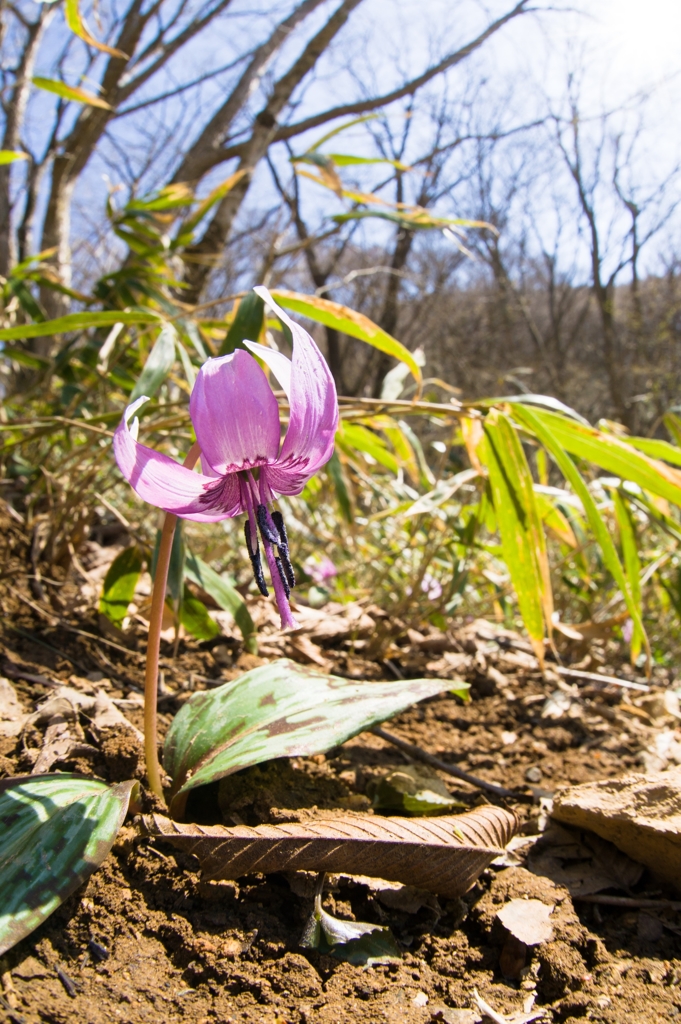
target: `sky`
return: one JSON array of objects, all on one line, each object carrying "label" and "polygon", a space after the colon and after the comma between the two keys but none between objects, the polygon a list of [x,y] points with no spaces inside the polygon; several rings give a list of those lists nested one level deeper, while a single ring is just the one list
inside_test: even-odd
[{"label": "sky", "polygon": [[610,56],[615,74],[623,82],[639,82],[644,85],[668,74],[678,74],[681,67],[681,3],[677,0],[589,0],[587,8],[593,8],[593,16],[584,20],[583,31],[595,45],[602,46]]},{"label": "sky", "polygon": [[[536,8],[551,8],[540,15],[523,16],[508,24],[458,70],[453,95],[457,95],[471,67],[489,78],[485,104],[505,103],[509,119],[521,124],[546,113],[546,93],[558,104],[565,93],[566,74],[581,63],[585,69],[580,99],[585,113],[593,115],[613,108],[656,85],[657,91],[645,114],[647,166],[655,170],[664,161],[673,162],[681,152],[677,113],[681,97],[681,0],[536,0]],[[341,42],[319,69],[294,118],[335,103],[348,84],[355,95],[358,85],[380,92],[423,68],[452,40],[463,42],[512,5],[508,0],[364,0],[343,31]],[[250,0],[234,0],[239,16],[207,32],[177,68],[175,81],[194,78],[198,69],[227,62],[251,28],[268,31],[262,18],[253,26],[249,20],[256,17]],[[99,214],[109,185],[125,178],[121,160],[147,152],[151,137],[145,132],[133,138],[135,129],[129,118],[116,122],[124,150],[105,165],[95,158],[87,171],[87,186],[76,201],[76,217]],[[362,146],[371,144],[362,128],[329,143],[329,151],[362,152]],[[171,127],[175,117],[170,109],[163,115],[156,106],[141,118],[142,126],[151,125],[154,144],[163,145],[163,132],[156,132],[156,113]],[[202,87],[206,102],[218,103],[228,80],[223,77]],[[196,99],[187,103],[184,122],[174,137],[193,135]],[[310,34],[337,3],[330,0],[305,25]],[[277,67],[282,70],[298,52],[299,41],[283,52]],[[322,128],[294,143],[299,152],[322,134]],[[314,186],[305,186],[319,191],[320,205],[328,205],[329,196]],[[272,197],[254,192],[254,201],[269,203]],[[232,167],[215,170],[216,180],[221,180]],[[163,90],[163,82],[148,87],[151,95]],[[267,191],[265,167],[257,179]],[[393,107],[396,125],[404,112]],[[36,117],[35,129],[44,131],[40,116]],[[40,65],[36,73],[49,74],[49,67]],[[465,209],[445,212],[467,215]]]}]

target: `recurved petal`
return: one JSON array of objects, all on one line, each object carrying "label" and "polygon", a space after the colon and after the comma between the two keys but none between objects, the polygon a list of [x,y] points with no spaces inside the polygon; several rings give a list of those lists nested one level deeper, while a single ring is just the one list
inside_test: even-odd
[{"label": "recurved petal", "polygon": [[214,522],[237,514],[240,510],[237,484],[236,491],[236,508],[234,498],[223,485],[217,494],[215,478],[194,472],[180,465],[170,458],[138,443],[128,427],[128,420],[142,403],[138,402],[126,409],[122,420],[115,432],[113,443],[116,460],[121,471],[138,495],[144,500],[166,511],[188,519],[203,522]]},{"label": "recurved petal", "polygon": [[251,466],[263,465],[276,459],[280,442],[280,427],[277,401],[262,369],[251,355],[241,348],[229,355],[207,360],[200,369],[190,398],[190,413],[200,447],[211,467],[219,474],[230,473]]},{"label": "recurved petal", "polygon": [[329,367],[314,341],[306,331],[292,320],[274,301],[265,287],[255,287],[255,291],[291,330],[293,341],[292,363],[289,390],[290,416],[289,426],[276,466],[281,472],[294,474],[297,478],[310,476],[329,459],[333,451],[335,433],[338,421],[338,405],[335,385]]},{"label": "recurved petal", "polygon": [[244,343],[250,351],[264,362],[274,375],[287,397],[290,397],[292,364],[290,359],[282,353],[262,344],[245,340]]}]

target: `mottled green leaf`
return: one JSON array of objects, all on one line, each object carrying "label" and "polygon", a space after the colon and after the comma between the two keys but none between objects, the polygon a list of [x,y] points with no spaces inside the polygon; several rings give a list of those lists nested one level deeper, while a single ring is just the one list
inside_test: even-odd
[{"label": "mottled green leaf", "polygon": [[156,393],[167,377],[174,364],[177,339],[177,333],[173,325],[166,323],[162,328],[150,352],[140,376],[128,400],[132,402],[144,395],[150,398]]},{"label": "mottled green leaf", "polygon": [[[164,745],[164,767],[173,779],[173,794],[183,794],[193,788],[219,779],[243,768],[279,757],[320,753],[381,722],[416,702],[451,688],[451,680],[425,679],[384,682],[360,682],[322,674],[285,659],[279,659],[212,690],[193,694],[174,718]],[[455,691],[463,695],[469,688],[462,682]]]},{"label": "mottled green leaf", "polygon": [[121,624],[126,615],[142,570],[143,560],[138,547],[134,545],[122,550],[112,563],[106,575],[99,610],[112,622],[117,625]]},{"label": "mottled green leaf", "polygon": [[70,774],[45,775],[16,777],[0,781],[0,954],[5,952],[40,925],[102,862],[109,852],[127,811],[132,792],[138,783],[130,781],[110,787],[98,780]]}]

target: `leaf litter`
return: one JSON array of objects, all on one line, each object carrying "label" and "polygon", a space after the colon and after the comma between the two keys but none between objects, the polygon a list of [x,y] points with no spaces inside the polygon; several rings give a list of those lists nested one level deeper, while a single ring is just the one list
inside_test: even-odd
[{"label": "leaf litter", "polygon": [[[597,678],[570,676],[570,706],[551,717],[541,717],[542,706],[561,686],[550,668],[544,680],[525,638],[484,621],[460,623],[447,635],[431,627],[387,633],[385,613],[366,605],[303,611],[297,647],[267,619],[267,608],[258,602],[248,606],[258,627],[259,655],[249,652],[227,622],[214,646],[181,639],[175,660],[170,646],[163,649],[160,717],[162,730],[194,691],[218,686],[276,657],[288,657],[349,679],[391,680],[385,657],[405,676],[469,682],[473,700],[466,706],[446,692],[400,714],[391,726],[397,736],[472,774],[527,795],[524,801],[488,799],[511,807],[522,822],[512,866],[491,866],[464,897],[440,897],[436,907],[420,900],[384,901],[393,883],[363,884],[356,873],[331,875],[323,909],[338,920],[390,928],[401,956],[397,963],[359,966],[298,945],[310,907],[310,897],[297,896],[283,873],[207,881],[194,858],[159,838],[137,839],[133,826],[125,824],[103,866],[43,924],[2,958],[2,996],[28,1024],[79,1019],[97,1024],[117,1018],[126,1024],[211,1021],[340,1024],[358,1019],[414,1022],[495,1020],[475,1002],[474,991],[507,1024],[542,1012],[546,1021],[601,1020],[607,1024],[652,1023],[677,1017],[681,1008],[681,954],[673,889],[646,870],[638,879],[621,863],[601,878],[612,883],[603,892],[631,901],[615,905],[585,903],[562,882],[526,869],[551,831],[550,805],[557,788],[640,772],[650,748],[664,769],[673,768],[678,751],[661,733],[680,739],[672,698],[679,684],[671,671],[655,668],[651,693],[619,692],[605,676],[634,679],[615,643],[601,637],[588,644],[560,638],[561,655],[571,669]],[[98,620],[76,582],[60,590],[62,620],[81,634],[52,625],[25,603],[7,597],[3,653],[22,716],[55,694],[55,681],[92,697],[100,687],[134,727],[141,729],[139,646],[144,628],[135,618],[116,648],[97,642]],[[354,809],[380,819],[384,812],[370,807],[366,791],[371,780],[414,764],[413,759],[369,732],[323,754],[289,759],[292,801],[265,784],[231,793],[229,811],[256,826],[303,822],[324,809],[343,815]],[[80,708],[76,721],[98,756],[73,752],[54,766],[114,781],[134,777],[134,760],[125,746],[135,735],[124,725],[98,731]],[[506,979],[499,965],[508,935],[496,914],[514,899],[553,904],[553,939],[529,948],[516,978]],[[607,866],[608,854],[594,851],[591,831],[561,824],[568,834],[552,847],[561,868],[583,862],[582,874]],[[0,770],[6,777],[34,767],[20,736],[0,734]],[[481,792],[437,770],[451,797],[473,808]],[[190,807],[193,821],[209,824],[222,814],[216,793]],[[58,968],[79,986],[71,998],[58,978]],[[538,766],[542,781],[527,785],[525,771]],[[24,978],[22,966],[32,958],[41,968]],[[43,723],[32,731],[35,750],[47,728]],[[110,953],[100,961],[88,947],[93,942]],[[372,649],[379,625],[382,647]]]}]

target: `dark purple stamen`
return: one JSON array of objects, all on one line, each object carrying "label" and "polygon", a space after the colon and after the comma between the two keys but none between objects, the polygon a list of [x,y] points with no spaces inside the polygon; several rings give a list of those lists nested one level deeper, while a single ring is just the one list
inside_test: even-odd
[{"label": "dark purple stamen", "polygon": [[267,509],[264,504],[259,504],[256,509],[256,516],[259,528],[263,539],[267,540],[272,544],[278,547],[282,544],[280,536],[271,527],[269,522]]},{"label": "dark purple stamen", "polygon": [[281,558],[275,555],[274,561],[286,595],[287,599],[290,598],[290,589],[287,578],[287,574],[285,573]]},{"label": "dark purple stamen", "polygon": [[279,510],[274,510],[271,517],[278,531],[281,541],[278,546],[280,556],[289,588],[294,588],[296,583],[294,571],[291,563],[289,551],[287,533],[282,514]]},{"label": "dark purple stamen", "polygon": [[260,592],[265,597],[269,596],[269,592],[265,582],[260,553],[256,534],[255,541],[255,547],[252,542],[250,522],[246,520],[244,528],[246,543],[256,582]]}]

